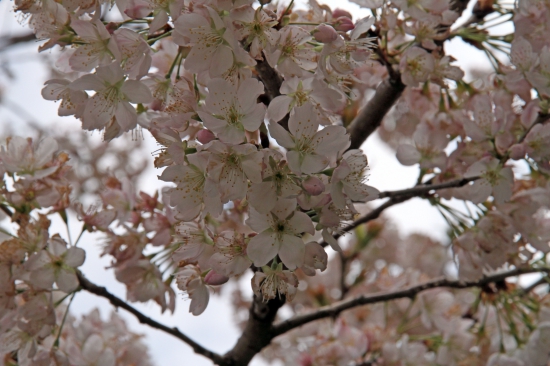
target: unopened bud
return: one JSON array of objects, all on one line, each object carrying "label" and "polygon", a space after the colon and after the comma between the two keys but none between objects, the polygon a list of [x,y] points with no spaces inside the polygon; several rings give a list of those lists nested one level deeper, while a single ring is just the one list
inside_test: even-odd
[{"label": "unopened bud", "polygon": [[352,17],[351,13],[345,10],[338,8],[337,8],[332,11],[332,17],[335,19],[341,17],[347,17],[351,19]]},{"label": "unopened bud", "polygon": [[345,16],[341,16],[336,19],[333,23],[334,28],[338,31],[346,32],[354,29],[355,27],[350,17]]},{"label": "unopened bud", "polygon": [[205,276],[204,280],[206,284],[215,286],[224,284],[225,283],[229,280],[229,278],[212,270]]},{"label": "unopened bud", "polygon": [[205,144],[206,144],[215,139],[215,136],[210,130],[206,129],[201,129],[197,134],[197,139],[200,143]]},{"label": "unopened bud", "polygon": [[323,43],[330,43],[334,41],[338,38],[338,35],[335,29],[331,26],[325,24],[321,24],[313,31],[313,35],[316,40]]},{"label": "unopened bud", "polygon": [[307,193],[312,196],[317,196],[324,192],[325,188],[325,187],[322,181],[318,178],[314,176],[309,176],[304,182],[303,180],[302,186]]}]

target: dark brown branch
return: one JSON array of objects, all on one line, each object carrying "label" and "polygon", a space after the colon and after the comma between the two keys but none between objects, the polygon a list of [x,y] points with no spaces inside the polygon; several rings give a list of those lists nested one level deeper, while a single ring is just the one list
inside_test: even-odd
[{"label": "dark brown branch", "polygon": [[79,280],[80,286],[85,290],[98,296],[106,298],[114,306],[118,308],[122,308],[134,315],[140,323],[148,325],[153,328],[163,331],[181,340],[193,348],[195,352],[208,358],[217,364],[224,365],[222,356],[208,350],[197,343],[184,334],[175,327],[171,328],[160,323],[146,316],[136,309],[124,301],[112,294],[104,287],[97,286],[84,277],[81,272],[77,271],[77,275]]},{"label": "dark brown branch", "polygon": [[406,87],[401,81],[400,74],[396,72],[395,78],[388,78],[379,84],[373,97],[367,103],[353,120],[348,128],[351,140],[351,144],[349,149],[358,149],[362,144],[380,125],[384,117],[399,98]]},{"label": "dark brown branch", "polygon": [[394,191],[389,191],[381,192],[378,198],[395,197],[405,197],[409,196],[413,197],[417,196],[421,196],[432,191],[450,188],[454,188],[461,187],[475,180],[479,179],[479,177],[472,177],[470,178],[464,178],[460,179],[433,185],[429,184],[416,186],[411,188],[402,190]]},{"label": "dark brown branch", "polygon": [[[265,61],[257,60],[257,63],[255,67],[259,78],[265,86],[265,97],[263,101],[267,107],[271,101],[278,96],[280,96],[280,88],[282,84],[283,80],[282,76],[273,68]],[[289,116],[288,112],[283,119],[277,122],[288,131],[288,124]]]},{"label": "dark brown branch", "polygon": [[10,47],[17,44],[29,42],[33,41],[37,41],[36,36],[32,33],[28,33],[26,34],[17,36],[7,37],[1,37],[0,40],[0,52],[4,51]]},{"label": "dark brown branch", "polygon": [[503,281],[507,278],[529,273],[550,272],[548,268],[517,268],[511,270],[484,277],[477,281],[470,281],[450,280],[443,278],[437,279],[418,285],[413,286],[397,291],[385,292],[361,296],[324,307],[312,313],[297,316],[293,318],[275,325],[273,331],[276,336],[313,321],[329,317],[334,317],[338,315],[342,312],[359,306],[394,300],[402,298],[411,298],[419,293],[429,289],[444,287],[461,289],[484,286],[496,282]]},{"label": "dark brown branch", "polygon": [[275,336],[274,333],[273,322],[279,308],[283,306],[285,302],[285,298],[276,298],[267,302],[263,302],[261,297],[254,296],[249,313],[249,317],[244,330],[236,345],[224,357],[224,365],[231,366],[246,366],[251,361],[253,357],[269,344]]}]

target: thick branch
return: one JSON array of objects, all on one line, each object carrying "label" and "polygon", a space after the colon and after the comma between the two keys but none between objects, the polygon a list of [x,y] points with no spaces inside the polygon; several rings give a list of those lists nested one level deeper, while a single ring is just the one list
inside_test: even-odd
[{"label": "thick branch", "polygon": [[443,278],[437,279],[418,285],[413,286],[400,290],[389,292],[385,292],[361,296],[324,307],[312,313],[297,316],[293,318],[275,325],[273,331],[276,336],[313,321],[329,317],[334,317],[338,315],[342,312],[359,306],[403,298],[411,298],[423,291],[430,289],[444,287],[460,289],[479,287],[492,283],[502,281],[507,278],[529,273],[550,272],[548,268],[517,268],[511,270],[484,277],[477,281],[470,281],[450,280]]},{"label": "thick branch", "polygon": [[283,306],[285,302],[284,298],[276,298],[267,302],[263,302],[261,297],[254,296],[249,313],[249,318],[242,334],[237,343],[224,357],[224,365],[233,366],[246,366],[251,361],[253,357],[269,344],[275,336],[273,332],[273,322],[279,308]]},{"label": "thick branch", "polygon": [[358,149],[362,144],[380,125],[384,117],[399,98],[406,87],[401,81],[400,74],[397,72],[395,78],[389,78],[383,81],[377,88],[375,94],[362,109],[348,127],[348,131],[350,135],[351,141],[350,149]]},{"label": "thick branch", "polygon": [[[265,99],[267,99],[262,102],[268,106],[271,101],[278,96],[280,96],[280,88],[282,84],[283,80],[282,76],[273,68],[266,61],[262,61],[258,60],[255,67],[257,72],[260,79],[263,83],[265,87]],[[288,123],[290,114],[289,116],[288,112],[283,119],[277,122],[288,131]]]},{"label": "thick branch", "polygon": [[208,350],[200,345],[178,330],[176,327],[170,328],[146,316],[136,309],[124,301],[112,294],[104,287],[97,286],[84,277],[81,272],[77,271],[77,275],[79,280],[80,286],[87,291],[104,298],[108,299],[111,304],[116,307],[122,308],[134,315],[140,323],[148,325],[153,328],[163,331],[181,340],[191,346],[195,352],[208,358],[217,364],[224,365],[222,356]]}]

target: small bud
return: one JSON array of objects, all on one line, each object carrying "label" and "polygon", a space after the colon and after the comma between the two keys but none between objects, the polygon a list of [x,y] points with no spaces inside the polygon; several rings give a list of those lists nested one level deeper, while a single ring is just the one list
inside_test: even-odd
[{"label": "small bud", "polygon": [[197,139],[200,143],[205,144],[206,144],[215,139],[215,136],[210,130],[206,129],[201,129],[197,134]]},{"label": "small bud", "polygon": [[342,17],[346,17],[351,19],[352,17],[351,13],[348,12],[348,11],[338,8],[337,8],[333,10],[332,15],[332,16],[334,19]]},{"label": "small bud", "polygon": [[224,284],[225,283],[229,280],[229,278],[212,270],[205,276],[204,280],[206,284],[215,286]]},{"label": "small bud", "polygon": [[324,192],[325,188],[325,187],[322,181],[318,178],[314,176],[309,176],[304,182],[303,180],[302,186],[306,192],[312,196],[317,196]]},{"label": "small bud", "polygon": [[338,18],[333,22],[333,24],[334,28],[338,31],[346,32],[354,29],[355,27],[350,17],[343,16]]},{"label": "small bud", "polygon": [[105,26],[108,32],[112,35],[119,27],[119,25],[117,23],[111,22]]},{"label": "small bud", "polygon": [[338,35],[335,29],[331,26],[325,24],[321,24],[313,31],[313,35],[316,40],[323,43],[330,43],[334,41],[338,38]]}]

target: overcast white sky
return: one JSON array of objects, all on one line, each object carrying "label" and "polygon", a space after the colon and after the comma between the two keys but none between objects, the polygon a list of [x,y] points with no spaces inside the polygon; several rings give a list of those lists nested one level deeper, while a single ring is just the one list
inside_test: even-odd
[{"label": "overcast white sky", "polygon": [[[37,56],[37,45],[31,43],[15,47],[6,52],[0,53],[0,62],[6,69],[0,71],[0,126],[0,131],[10,131],[14,134],[25,136],[29,121],[53,128],[61,125],[79,128],[79,123],[71,118],[58,118],[57,113],[57,104],[42,99],[40,93],[43,83],[48,77],[47,71]],[[134,305],[154,318],[168,325],[175,326],[200,343],[219,353],[224,353],[232,347],[239,334],[232,320],[232,309],[228,299],[229,289],[225,289],[221,297],[213,296],[207,309],[200,317],[194,317],[188,313],[188,304],[180,293],[175,315],[160,315],[158,306],[152,303]],[[391,190],[407,188],[414,185],[418,174],[418,167],[403,167],[396,161],[394,153],[381,143],[377,136],[373,134],[363,147],[369,159],[370,167],[369,183],[381,190]],[[146,335],[146,341],[155,363],[164,366],[181,365],[206,366],[212,364],[206,359],[194,354],[189,347],[170,336],[141,325],[131,316],[120,310],[120,314],[126,319],[133,330]],[[418,198],[387,210],[387,214],[397,222],[403,233],[420,232],[442,240],[446,239],[444,221],[428,203]],[[99,258],[97,238],[87,233],[79,244],[87,250],[88,256],[81,270],[92,281],[107,288],[120,297],[125,298],[124,286],[115,281],[111,271],[103,270],[110,263],[108,258]],[[458,59],[464,70],[481,65],[488,65],[484,56],[480,51],[455,39],[447,47],[448,52]],[[113,308],[105,300],[81,291],[76,296],[71,307],[72,314],[85,314],[97,306],[105,318]],[[13,2],[0,1],[0,36],[12,35],[28,31],[18,23],[12,10]],[[368,11],[345,1],[332,0],[319,2],[348,10],[357,18],[368,15]],[[139,188],[147,192],[151,192],[162,185],[155,178],[143,183]],[[144,133],[149,152],[157,149],[156,145],[150,134]],[[80,226],[74,225],[72,234],[73,238],[79,235]],[[266,364],[257,358],[251,364],[258,366]],[[6,71],[15,75],[13,80],[6,78]],[[149,174],[153,177],[160,173],[151,168]],[[251,293],[248,283],[242,288]],[[152,162],[150,154],[146,154],[146,158]],[[60,226],[59,231],[63,234],[65,229]]]}]

